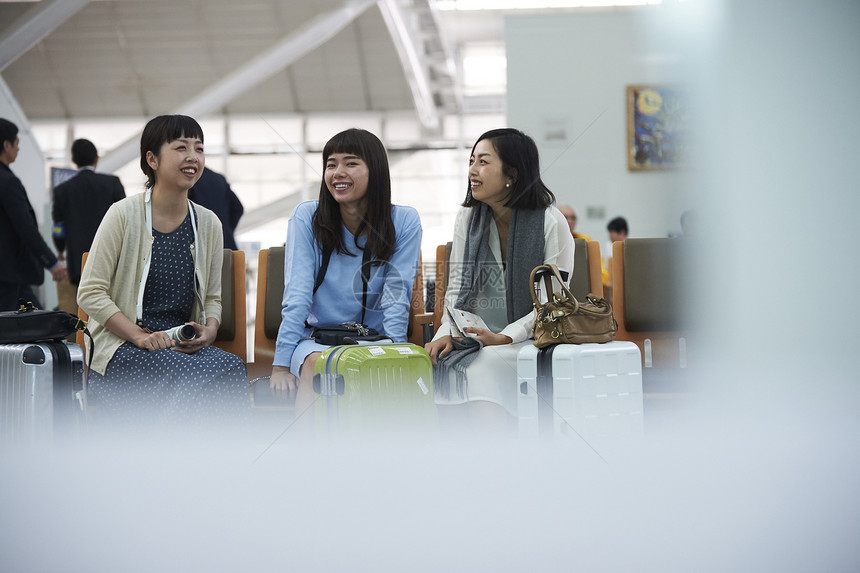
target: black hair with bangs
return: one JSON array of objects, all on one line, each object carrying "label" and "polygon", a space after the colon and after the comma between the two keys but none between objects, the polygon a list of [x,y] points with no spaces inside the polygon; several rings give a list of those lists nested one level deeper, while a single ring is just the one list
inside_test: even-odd
[{"label": "black hair with bangs", "polygon": [[[324,171],[329,157],[336,153],[352,154],[362,159],[368,167],[367,211],[355,234],[356,244],[359,236],[366,233],[367,237],[365,248],[369,250],[370,259],[377,265],[389,260],[394,253],[396,234],[391,215],[391,194],[390,171],[385,147],[376,135],[362,129],[352,128],[334,135],[325,145],[322,155]],[[314,215],[312,226],[313,234],[324,253],[336,252],[356,256],[345,246],[341,230],[342,220],[339,205],[329,191],[323,176],[320,188],[318,208]]]},{"label": "black hair with bangs", "polygon": [[198,138],[202,143],[204,139],[202,129],[196,120],[184,115],[161,115],[150,120],[146,125],[141,136],[140,144],[141,150],[140,165],[143,172],[147,177],[146,189],[152,189],[156,182],[155,171],[149,166],[146,156],[150,151],[158,158],[163,144],[182,138]]}]

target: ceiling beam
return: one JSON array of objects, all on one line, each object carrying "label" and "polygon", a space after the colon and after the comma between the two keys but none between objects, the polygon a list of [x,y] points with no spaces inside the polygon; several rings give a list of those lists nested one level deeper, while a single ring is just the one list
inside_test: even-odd
[{"label": "ceiling beam", "polygon": [[[375,0],[348,0],[339,7],[315,17],[268,49],[209,87],[196,97],[176,109],[174,113],[197,117],[204,116],[216,111],[253,87],[285,69],[332,38],[356,19],[367,9],[375,4]],[[139,133],[119,146],[99,162],[100,169],[111,173],[139,156]]]},{"label": "ceiling beam", "polygon": [[22,55],[50,34],[87,4],[90,0],[45,0],[32,7],[6,29],[0,36],[0,73]]},{"label": "ceiling beam", "polygon": [[305,196],[314,197],[319,188],[319,182],[313,181],[304,186],[308,193],[302,193],[302,186],[286,195],[275,200],[244,212],[235,230],[236,235],[249,231],[269,223],[275,220],[289,216],[298,204],[302,202]]},{"label": "ceiling beam", "polygon": [[398,0],[379,0],[378,5],[396,49],[414,100],[416,110],[421,124],[428,129],[435,130],[439,127],[440,121],[430,85],[428,70],[423,54],[419,54],[413,39],[414,34],[405,18]]}]

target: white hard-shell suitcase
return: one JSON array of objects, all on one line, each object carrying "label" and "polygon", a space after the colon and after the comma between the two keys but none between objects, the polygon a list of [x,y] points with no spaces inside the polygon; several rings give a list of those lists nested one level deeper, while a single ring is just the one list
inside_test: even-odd
[{"label": "white hard-shell suitcase", "polygon": [[0,344],[0,443],[22,445],[76,439],[86,427],[87,402],[87,385],[83,349],[78,345],[62,341],[51,342]]},{"label": "white hard-shell suitcase", "polygon": [[641,354],[634,342],[612,341],[607,343],[561,344],[539,349],[529,344],[519,351],[517,365],[519,386],[518,409],[520,436],[526,438],[565,435],[574,436],[578,435],[587,440],[607,438],[614,439],[641,435],[643,431],[643,404]]}]

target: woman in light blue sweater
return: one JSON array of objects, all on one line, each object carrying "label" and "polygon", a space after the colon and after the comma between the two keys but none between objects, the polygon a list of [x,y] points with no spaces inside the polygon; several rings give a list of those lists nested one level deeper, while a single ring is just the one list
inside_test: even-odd
[{"label": "woman in light blue sweater", "polygon": [[[414,208],[392,205],[389,167],[384,146],[375,135],[360,129],[349,129],[336,135],[325,145],[322,156],[324,169],[318,201],[308,201],[297,206],[289,221],[285,249],[285,285],[282,306],[282,320],[277,340],[270,386],[277,394],[296,394],[296,412],[303,412],[313,401],[312,379],[315,360],[326,347],[308,338],[313,326],[332,326],[351,321],[364,324],[397,342],[405,341],[412,287],[416,275],[422,234],[418,213]],[[368,260],[370,269],[364,301],[361,271],[363,259]]]}]

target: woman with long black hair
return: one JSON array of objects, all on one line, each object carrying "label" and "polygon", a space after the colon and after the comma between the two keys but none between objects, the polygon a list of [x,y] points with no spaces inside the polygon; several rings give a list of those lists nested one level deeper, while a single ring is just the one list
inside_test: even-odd
[{"label": "woman with long black hair", "polygon": [[[314,363],[326,346],[308,338],[314,326],[333,326],[346,322],[356,322],[372,328],[396,342],[406,340],[411,292],[417,268],[422,232],[418,213],[414,208],[392,205],[389,167],[385,147],[375,135],[362,129],[348,129],[332,137],[325,146],[322,155],[324,171],[318,200],[305,202],[297,206],[289,221],[285,249],[285,269],[281,324],[277,340],[270,386],[276,393],[296,393],[296,412],[302,413],[314,399],[312,386]],[[366,272],[363,281],[362,266]]]}]

